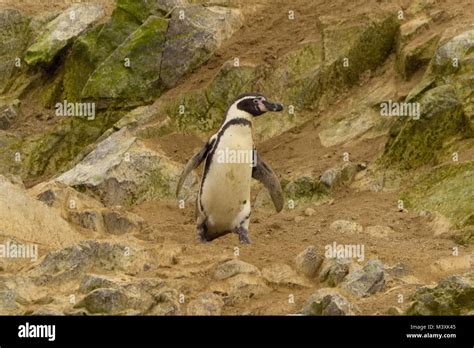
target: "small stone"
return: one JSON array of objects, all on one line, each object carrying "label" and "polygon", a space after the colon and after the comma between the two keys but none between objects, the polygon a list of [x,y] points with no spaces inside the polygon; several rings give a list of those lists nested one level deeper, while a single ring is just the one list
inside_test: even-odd
[{"label": "small stone", "polygon": [[350,261],[346,259],[340,258],[331,258],[324,262],[321,270],[319,274],[319,278],[320,282],[326,282],[330,287],[334,287],[341,283],[349,272],[350,270]]},{"label": "small stone", "polygon": [[198,315],[202,316],[213,315],[221,315],[222,307],[224,306],[224,302],[221,297],[213,293],[205,293],[207,294],[202,294],[188,304],[187,311],[187,315]]},{"label": "small stone", "polygon": [[298,255],[297,255],[295,259],[296,269],[307,277],[312,278],[316,275],[323,261],[323,258],[317,254],[316,248],[313,246],[308,246],[307,248]]},{"label": "small stone", "polygon": [[393,306],[387,310],[387,314],[389,315],[398,316],[403,315],[403,312],[399,307]]},{"label": "small stone", "polygon": [[366,297],[380,290],[384,287],[385,283],[385,277],[384,266],[380,260],[370,259],[367,263],[363,268],[350,273],[349,274],[343,284],[343,287],[347,290],[360,297]]},{"label": "small stone", "polygon": [[277,284],[282,285],[289,285],[306,286],[308,285],[306,280],[298,275],[296,271],[289,266],[285,264],[276,263],[268,267],[262,269],[262,275],[268,282]]},{"label": "small stone", "polygon": [[217,280],[223,280],[234,276],[238,274],[249,274],[260,275],[259,269],[255,266],[251,264],[241,261],[237,259],[233,259],[218,265],[214,273],[214,278]]},{"label": "small stone", "polygon": [[310,208],[306,208],[304,212],[306,216],[310,216],[314,215],[316,211],[314,209]]},{"label": "small stone", "polygon": [[298,223],[304,220],[304,217],[300,216],[295,216],[294,219],[295,222]]},{"label": "small stone", "polygon": [[338,233],[359,233],[363,231],[363,227],[359,223],[351,221],[343,220],[337,220],[330,224],[330,229]]},{"label": "small stone", "polygon": [[355,307],[346,299],[341,295],[334,289],[323,288],[319,290],[308,298],[301,312],[305,315],[318,315],[337,316],[354,315],[354,311]]}]

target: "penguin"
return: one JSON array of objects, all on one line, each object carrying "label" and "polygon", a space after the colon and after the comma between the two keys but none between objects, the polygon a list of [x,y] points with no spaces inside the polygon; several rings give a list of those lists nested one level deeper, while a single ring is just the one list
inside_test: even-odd
[{"label": "penguin", "polygon": [[245,244],[250,243],[248,232],[251,211],[250,194],[252,177],[261,182],[269,191],[277,213],[283,209],[283,196],[281,186],[278,179],[272,170],[258,155],[254,146],[252,127],[254,118],[269,112],[279,112],[283,110],[283,104],[268,102],[262,94],[256,93],[240,94],[230,106],[219,129],[207,142],[200,151],[193,156],[187,163],[179,179],[176,194],[177,198],[187,175],[204,161],[204,168],[196,203],[197,239],[202,242],[208,242],[232,232],[237,234],[240,242]]}]

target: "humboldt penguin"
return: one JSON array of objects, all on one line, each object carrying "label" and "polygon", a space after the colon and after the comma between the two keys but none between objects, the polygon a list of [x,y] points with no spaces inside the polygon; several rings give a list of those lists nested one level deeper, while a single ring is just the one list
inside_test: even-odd
[{"label": "humboldt penguin", "polygon": [[237,233],[241,243],[249,243],[248,230],[251,208],[250,200],[251,180],[253,178],[261,182],[268,189],[277,213],[283,209],[283,196],[280,183],[272,170],[258,155],[255,149],[252,131],[253,118],[260,116],[269,111],[277,112],[284,110],[281,104],[268,102],[263,95],[257,93],[241,94],[230,106],[220,127],[199,152],[190,159],[184,169],[177,186],[177,197],[188,174],[205,160],[204,169],[201,181],[196,204],[197,234],[198,241],[207,242],[231,232]]}]

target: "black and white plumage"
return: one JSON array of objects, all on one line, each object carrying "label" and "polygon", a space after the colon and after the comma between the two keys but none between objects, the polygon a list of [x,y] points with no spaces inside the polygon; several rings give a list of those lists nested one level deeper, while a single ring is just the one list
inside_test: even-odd
[{"label": "black and white plumage", "polygon": [[[184,169],[177,186],[177,196],[189,172],[205,161],[204,171],[197,200],[197,229],[198,239],[204,242],[209,241],[231,232],[238,233],[241,243],[249,243],[248,232],[249,221],[251,210],[250,197],[251,181],[252,177],[262,182],[269,191],[277,212],[281,211],[283,207],[283,197],[280,184],[276,176],[271,169],[256,153],[253,140],[252,129],[253,118],[261,115],[268,111],[280,111],[284,109],[281,104],[267,102],[263,95],[255,93],[240,95],[232,104],[227,111],[225,119],[218,131],[209,140],[200,151],[190,159]],[[226,157],[229,153],[234,155],[234,160],[236,154],[252,154],[250,161],[233,161]]]}]

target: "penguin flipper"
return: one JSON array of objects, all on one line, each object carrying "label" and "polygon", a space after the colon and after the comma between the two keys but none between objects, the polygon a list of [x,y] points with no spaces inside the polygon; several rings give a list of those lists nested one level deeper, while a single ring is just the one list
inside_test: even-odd
[{"label": "penguin flipper", "polygon": [[256,165],[252,171],[252,177],[260,182],[268,189],[274,205],[277,212],[280,212],[282,210],[284,202],[282,190],[280,183],[274,172],[272,170],[263,160],[257,157],[256,161]]},{"label": "penguin flipper", "polygon": [[176,193],[176,197],[178,197],[179,193],[186,178],[189,174],[189,173],[200,165],[202,161],[206,158],[210,148],[211,147],[209,143],[206,143],[203,148],[190,159],[187,163],[180,177],[177,187]]}]

